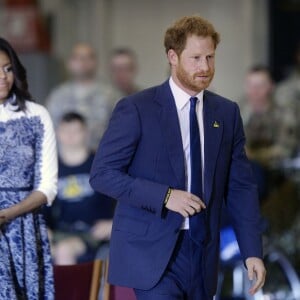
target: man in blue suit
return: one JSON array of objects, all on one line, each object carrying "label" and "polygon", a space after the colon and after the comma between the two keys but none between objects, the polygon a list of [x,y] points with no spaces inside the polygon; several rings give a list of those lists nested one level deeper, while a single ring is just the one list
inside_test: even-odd
[{"label": "man in blue suit", "polygon": [[119,200],[115,213],[111,242],[109,281],[113,284],[134,288],[138,300],[170,300],[174,299],[207,300],[212,299],[216,291],[218,265],[220,216],[222,205],[227,205],[235,228],[241,252],[248,270],[249,280],[255,280],[249,293],[253,294],[264,284],[265,270],[262,258],[262,250],[259,209],[256,186],[252,177],[251,169],[244,150],[245,141],[241,119],[238,107],[235,103],[205,90],[213,79],[215,49],[220,39],[212,24],[200,17],[193,16],[180,19],[165,33],[165,47],[171,70],[171,77],[163,84],[124,98],[117,104],[106,132],[100,144],[92,167],[90,183],[95,190]]}]

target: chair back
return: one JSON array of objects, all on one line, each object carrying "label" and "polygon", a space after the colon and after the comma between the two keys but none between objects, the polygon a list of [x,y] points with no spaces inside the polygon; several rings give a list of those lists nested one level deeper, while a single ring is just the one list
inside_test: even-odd
[{"label": "chair back", "polygon": [[[55,296],[55,300],[83,300],[81,299],[97,300],[100,286],[101,282],[105,283],[107,278],[103,278],[107,275],[107,262],[99,260],[95,260],[94,262],[83,263],[74,265],[69,265],[65,266],[57,265],[54,266],[54,274]],[[108,300],[108,290],[104,283],[104,293],[103,300]]]},{"label": "chair back", "polygon": [[136,297],[134,292],[132,288],[131,288],[116,286],[111,285],[110,288],[110,300],[136,300]]}]

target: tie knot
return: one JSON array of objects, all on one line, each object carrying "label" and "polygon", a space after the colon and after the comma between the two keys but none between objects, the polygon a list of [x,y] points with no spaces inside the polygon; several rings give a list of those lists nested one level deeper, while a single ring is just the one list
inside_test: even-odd
[{"label": "tie knot", "polygon": [[197,97],[192,97],[190,98],[191,104],[194,108],[195,107],[197,103],[198,99]]}]

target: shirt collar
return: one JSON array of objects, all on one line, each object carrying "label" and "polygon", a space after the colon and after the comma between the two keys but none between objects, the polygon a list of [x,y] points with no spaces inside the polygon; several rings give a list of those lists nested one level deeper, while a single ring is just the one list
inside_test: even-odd
[{"label": "shirt collar", "polygon": [[17,95],[13,94],[8,98],[6,99],[2,105],[5,107],[8,107],[16,105],[16,96]]},{"label": "shirt collar", "polygon": [[[169,82],[172,93],[174,97],[176,106],[178,110],[181,110],[189,103],[191,96],[179,87],[175,82],[172,77],[170,77]],[[196,95],[193,97],[197,97],[199,102],[202,104],[203,102],[203,96],[204,92],[203,90]]]}]

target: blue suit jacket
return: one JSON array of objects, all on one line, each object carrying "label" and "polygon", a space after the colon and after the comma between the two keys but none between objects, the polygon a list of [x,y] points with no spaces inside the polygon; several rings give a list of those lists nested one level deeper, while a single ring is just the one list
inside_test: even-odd
[{"label": "blue suit jacket", "polygon": [[[95,190],[118,200],[118,204],[116,209],[111,240],[109,281],[114,284],[149,290],[159,281],[171,257],[184,218],[177,213],[165,209],[163,203],[168,187],[185,190],[185,179],[184,156],[179,122],[174,99],[168,81],[159,86],[148,89],[123,99],[117,105],[114,111],[107,130],[101,141],[92,167],[90,183]],[[245,154],[244,147],[245,138],[238,106],[234,103],[213,93],[205,91],[204,96],[205,171],[204,182],[204,200],[207,204],[209,220],[207,228],[210,237],[204,249],[204,258],[202,267],[207,293],[212,296],[216,290],[219,252],[219,233],[221,208],[223,203],[227,204],[236,232],[243,257],[262,257],[262,250],[260,228],[260,217],[256,186],[252,177],[251,168]]]}]

